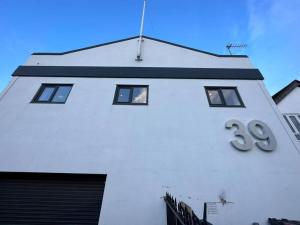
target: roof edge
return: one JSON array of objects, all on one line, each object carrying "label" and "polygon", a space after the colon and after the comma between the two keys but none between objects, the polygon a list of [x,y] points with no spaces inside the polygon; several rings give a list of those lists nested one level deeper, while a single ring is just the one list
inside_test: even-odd
[{"label": "roof edge", "polygon": [[275,103],[277,104],[281,101],[288,95],[297,87],[300,87],[300,81],[298,80],[294,80],[275,94],[272,97]]},{"label": "roof edge", "polygon": [[70,51],[60,52],[39,52],[33,53],[30,55],[63,55],[80,51],[85,50],[91,49],[94,48],[99,47],[116,43],[130,40],[140,37],[138,36],[134,36],[132,37],[121,39],[114,41],[102,43],[103,44],[94,45],[82,48],[76,49]]},{"label": "roof edge", "polygon": [[207,54],[218,57],[230,57],[237,58],[235,57],[240,58],[248,58],[248,56],[246,55],[226,55],[213,53],[209,52],[194,48],[185,46],[183,45],[178,44],[171,42],[170,42],[155,38],[146,36],[142,36],[145,38],[156,41],[171,45],[182,48],[198,52]]},{"label": "roof edge", "polygon": [[[108,45],[117,43],[134,39],[140,37],[138,36],[132,36],[134,37],[124,38],[126,39],[121,39],[114,41],[104,43],[87,47],[76,49],[70,51],[60,52],[37,52],[30,54],[33,55],[63,55],[76,52],[90,49],[94,48]],[[166,41],[151,37],[143,35],[142,37],[147,39],[163,43],[186,49],[210,55],[217,57],[223,57],[242,58],[248,58],[248,56],[246,55],[227,55],[217,54],[205,51],[190,47],[174,43]]]}]

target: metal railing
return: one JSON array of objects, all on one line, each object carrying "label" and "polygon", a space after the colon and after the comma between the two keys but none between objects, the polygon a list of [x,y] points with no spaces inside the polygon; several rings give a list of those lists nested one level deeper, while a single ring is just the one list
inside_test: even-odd
[{"label": "metal railing", "polygon": [[207,221],[207,206],[205,202],[204,204],[203,219],[201,220],[198,218],[194,212],[189,206],[182,202],[177,203],[177,202],[176,198],[174,198],[168,193],[167,192],[164,198],[164,199],[166,203],[167,217],[167,225],[213,225]]},{"label": "metal railing", "polygon": [[[213,225],[207,221],[207,203],[204,203],[203,218],[202,220],[199,219],[194,212],[189,206],[182,202],[177,202],[176,198],[175,198],[168,193],[165,194],[164,199],[166,204],[167,216],[167,225]],[[286,219],[282,219],[268,218],[268,223],[271,225],[300,225],[300,221],[290,220]],[[259,223],[251,223],[254,225],[254,224],[259,225]]]}]

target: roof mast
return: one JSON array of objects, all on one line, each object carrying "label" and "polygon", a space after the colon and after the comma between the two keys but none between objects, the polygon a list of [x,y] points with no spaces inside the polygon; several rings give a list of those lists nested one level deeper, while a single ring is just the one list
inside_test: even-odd
[{"label": "roof mast", "polygon": [[141,45],[143,40],[142,39],[144,27],[144,19],[146,4],[146,0],[144,0],[143,7],[141,22],[140,31],[138,43],[138,47],[136,61],[142,61],[141,54]]}]

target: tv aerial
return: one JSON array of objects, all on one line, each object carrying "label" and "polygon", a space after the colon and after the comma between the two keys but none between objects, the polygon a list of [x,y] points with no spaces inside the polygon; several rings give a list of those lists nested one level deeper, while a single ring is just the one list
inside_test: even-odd
[{"label": "tv aerial", "polygon": [[231,48],[246,48],[247,46],[247,44],[234,44],[230,43],[226,45],[226,47],[228,50],[230,54],[231,55],[232,55]]}]

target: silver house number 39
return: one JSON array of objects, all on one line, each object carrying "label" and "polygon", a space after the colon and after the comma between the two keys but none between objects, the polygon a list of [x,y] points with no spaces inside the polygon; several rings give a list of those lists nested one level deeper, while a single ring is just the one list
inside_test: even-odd
[{"label": "silver house number 39", "polygon": [[242,141],[234,140],[230,141],[231,145],[238,150],[243,151],[247,151],[252,149],[254,145],[253,137],[259,141],[255,142],[255,145],[260,149],[264,151],[274,151],[277,145],[276,140],[271,130],[268,126],[268,125],[261,121],[257,120],[253,120],[249,122],[247,127],[250,134],[248,134],[245,127],[243,123],[238,120],[233,119],[226,122],[225,125],[226,128],[229,129],[236,127],[236,129],[233,134],[243,140]]}]

